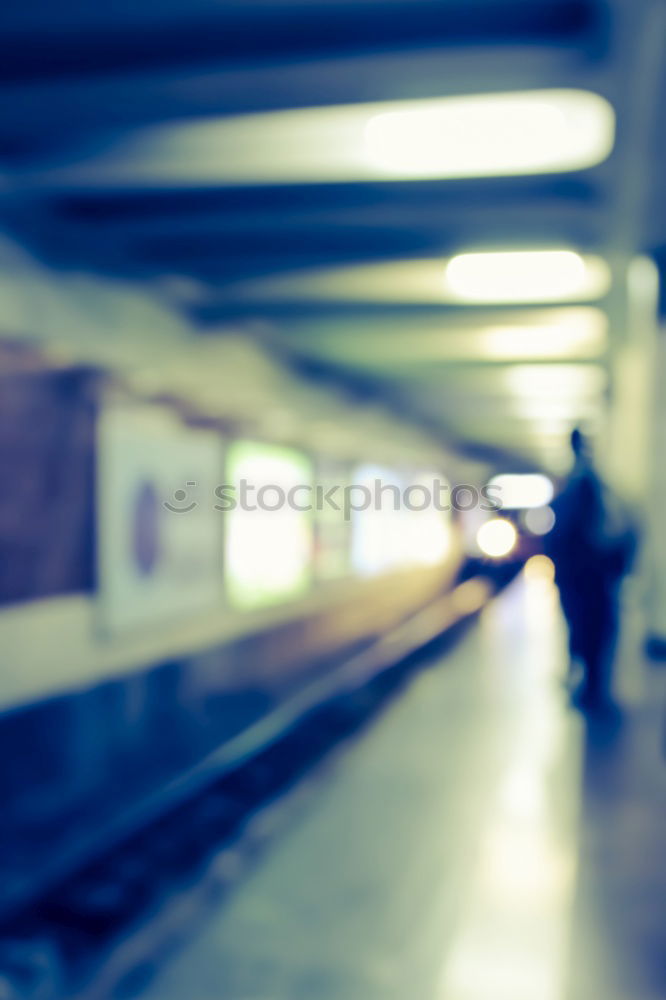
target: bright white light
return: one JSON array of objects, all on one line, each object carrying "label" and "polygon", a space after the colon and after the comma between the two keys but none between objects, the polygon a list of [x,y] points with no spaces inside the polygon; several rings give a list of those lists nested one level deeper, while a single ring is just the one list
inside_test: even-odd
[{"label": "bright white light", "polygon": [[605,389],[608,379],[606,371],[599,365],[554,364],[542,365],[533,365],[525,364],[508,366],[504,374],[504,381],[510,392],[522,397],[538,397],[541,402],[545,399],[570,399],[598,395]]},{"label": "bright white light", "polygon": [[461,302],[478,303],[505,303],[578,301],[602,298],[610,289],[610,271],[605,261],[595,256],[582,256],[574,251],[561,249],[466,253],[451,258],[445,269],[445,289],[451,296]]},{"label": "bright white light", "polygon": [[502,507],[508,509],[524,509],[542,507],[550,503],[554,493],[552,481],[546,476],[539,474],[502,474],[491,479],[488,485],[493,488],[493,496],[498,496]]},{"label": "bright white light", "polygon": [[402,529],[404,536],[404,565],[436,565],[444,560],[451,550],[453,542],[453,532],[450,512],[440,511],[434,506],[433,499],[438,484],[441,491],[447,485],[438,473],[422,474],[414,479],[406,486],[405,501],[411,506],[406,510]]},{"label": "bright white light", "polygon": [[595,359],[603,355],[607,346],[608,317],[601,309],[588,306],[539,309],[511,319],[478,327],[442,328],[437,333],[415,329],[409,339],[401,338],[404,352],[410,354],[404,359],[420,360],[431,348],[430,359],[468,359],[495,361]]},{"label": "bright white light", "polygon": [[541,325],[491,326],[478,330],[476,341],[472,335],[472,345],[477,347],[477,358],[485,360],[516,360],[525,359],[566,360],[572,358],[595,358],[603,354],[607,344],[607,318],[601,310],[580,308],[560,311],[571,315],[562,316],[561,322],[545,322]]},{"label": "bright white light", "polygon": [[386,110],[371,117],[365,129],[365,155],[370,164],[387,173],[403,177],[478,177],[577,170],[597,164],[608,157],[614,144],[615,116],[611,105],[599,95],[579,90],[544,90],[538,91],[488,94],[406,102],[392,110]]},{"label": "bright white light", "polygon": [[493,518],[482,525],[477,534],[477,543],[480,550],[486,555],[492,558],[501,558],[511,553],[517,542],[517,533],[513,524],[508,520],[501,518]]},{"label": "bright white light", "polygon": [[510,403],[510,413],[517,417],[532,421],[545,420],[552,420],[567,421],[570,426],[583,422],[590,423],[599,418],[600,412],[600,405],[593,400],[585,400],[578,402],[565,398],[548,398],[542,399],[537,396],[529,396],[524,398],[516,397]]},{"label": "bright white light", "polygon": [[[247,441],[237,441],[230,447],[227,460],[227,482],[237,490],[244,480],[257,491],[246,508],[239,504],[225,515],[225,565],[226,589],[231,602],[239,608],[253,608],[298,596],[308,589],[312,560],[312,526],[310,514],[292,508],[280,500],[291,488],[312,482],[312,468],[306,457],[295,451],[277,446]],[[257,499],[262,488],[266,491],[264,507],[258,506]]]},{"label": "bright white light", "polygon": [[[398,569],[405,564],[405,513],[397,500],[405,486],[401,478],[394,470],[363,463],[354,470],[352,481],[357,488],[351,503],[360,505],[352,513],[351,561],[354,571],[360,576],[372,576]],[[367,491],[366,495],[373,498],[377,495],[375,489],[377,482],[381,483],[383,489],[378,505],[368,500],[367,505],[363,503],[361,490]]]}]

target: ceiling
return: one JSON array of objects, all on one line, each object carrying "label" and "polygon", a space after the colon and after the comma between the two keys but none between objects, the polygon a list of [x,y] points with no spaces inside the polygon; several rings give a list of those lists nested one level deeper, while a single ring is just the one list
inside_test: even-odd
[{"label": "ceiling", "polygon": [[[625,336],[625,267],[637,252],[654,252],[661,261],[666,240],[666,211],[660,165],[666,152],[663,123],[665,7],[660,0],[319,0],[157,0],[149,5],[116,0],[97,6],[77,0],[54,3],[25,0],[6,5],[1,16],[0,213],[5,227],[53,269],[113,275],[145,284],[189,315],[203,339],[245,329],[309,376],[360,383],[439,437],[477,449],[509,451],[537,464],[560,463],[568,429],[579,420],[595,421],[611,392],[614,349]],[[577,88],[603,96],[616,111],[616,140],[613,152],[595,167],[526,176],[443,179],[336,175],[322,149],[318,169],[305,176],[278,175],[277,160],[305,161],[297,145],[304,132],[280,132],[289,109],[321,108],[320,121],[336,106],[551,88]],[[614,281],[610,290],[557,307],[465,304],[437,293],[437,268],[460,251],[499,248],[564,247],[607,259]],[[582,309],[595,312],[592,335],[576,339]],[[505,352],[506,328],[519,332]],[[309,155],[317,159],[316,123]],[[259,122],[244,116],[274,112]]]}]

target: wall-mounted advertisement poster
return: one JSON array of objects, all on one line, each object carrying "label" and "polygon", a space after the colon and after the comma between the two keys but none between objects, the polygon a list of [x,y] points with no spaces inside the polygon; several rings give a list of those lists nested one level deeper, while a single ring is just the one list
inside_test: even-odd
[{"label": "wall-mounted advertisement poster", "polygon": [[212,501],[223,467],[222,441],[215,431],[190,428],[170,408],[149,404],[114,403],[101,410],[98,427],[97,538],[100,621],[105,631],[116,635],[132,628],[175,620],[213,607],[222,601],[222,520]]},{"label": "wall-mounted advertisement poster", "polygon": [[308,458],[297,450],[275,445],[249,441],[238,441],[230,446],[227,457],[226,478],[229,510],[223,515],[225,524],[225,581],[227,597],[232,606],[249,609],[292,599],[306,592],[310,586],[313,572],[313,522],[312,503],[313,467]]}]

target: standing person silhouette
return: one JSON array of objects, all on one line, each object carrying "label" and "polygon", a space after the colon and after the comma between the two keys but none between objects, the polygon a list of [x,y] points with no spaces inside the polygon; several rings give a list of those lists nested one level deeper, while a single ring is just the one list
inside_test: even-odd
[{"label": "standing person silhouette", "polygon": [[561,605],[569,628],[569,650],[572,663],[579,661],[583,669],[583,681],[573,700],[582,709],[592,711],[602,707],[609,701],[612,663],[618,634],[620,584],[631,563],[635,547],[635,536],[619,503],[602,482],[594,469],[583,433],[576,428],[570,437],[575,462],[567,482],[552,504],[556,519],[545,549],[555,565],[555,581],[559,589]]}]

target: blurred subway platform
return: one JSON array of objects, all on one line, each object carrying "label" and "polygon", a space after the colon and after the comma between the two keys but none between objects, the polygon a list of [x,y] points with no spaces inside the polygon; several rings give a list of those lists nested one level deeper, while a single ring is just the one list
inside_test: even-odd
[{"label": "blurred subway platform", "polygon": [[[650,0],[156,0],[152,3],[21,0],[0,12],[0,748],[0,1000],[665,1000],[666,673],[645,656],[666,659],[666,172],[666,2]],[[625,588],[613,705],[597,713],[619,617],[619,590]],[[568,657],[585,664],[586,696],[570,706]]]},{"label": "blurred subway platform", "polygon": [[[666,876],[660,863],[666,804],[663,770],[654,764],[660,753],[660,673],[642,663],[633,642],[631,622],[618,661],[616,689],[622,708],[589,722],[567,706],[561,682],[565,664],[565,643],[556,590],[534,563],[490,606],[454,650],[428,664],[368,729],[321,766],[283,828],[221,904],[193,922],[179,942],[155,960],[149,985],[132,992],[146,1000],[404,1000],[409,997],[449,1000],[584,1000],[659,1000],[666,988],[663,905]],[[291,810],[289,799],[276,808]]]}]

